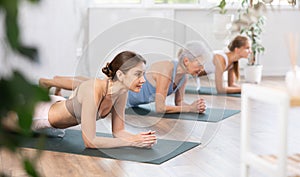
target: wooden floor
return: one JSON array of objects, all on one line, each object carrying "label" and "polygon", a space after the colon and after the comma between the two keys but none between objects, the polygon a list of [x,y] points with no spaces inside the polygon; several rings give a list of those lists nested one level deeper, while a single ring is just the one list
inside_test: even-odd
[{"label": "wooden floor", "polygon": [[[218,123],[210,123],[191,121],[164,119],[152,117],[141,117],[127,116],[126,128],[132,132],[138,132],[151,129],[156,131],[159,138],[193,141],[202,143],[202,145],[186,152],[160,165],[156,165],[126,161],[122,161],[102,158],[53,152],[43,151],[36,164],[37,169],[45,177],[75,176],[128,177],[163,177],[167,176],[174,177],[240,177],[240,123],[241,114],[237,114]],[[275,125],[276,111],[270,106],[255,102],[253,110],[255,113],[251,136],[253,140],[251,143],[253,150],[259,154],[264,155],[276,154],[276,136],[278,132]],[[10,154],[8,151],[2,149],[0,152],[0,170],[10,176],[26,176],[19,161],[18,156]],[[298,110],[292,110],[289,122],[289,138],[288,140],[289,154],[300,153],[300,118]],[[232,109],[241,109],[241,98],[218,96],[200,96],[206,99],[208,107]],[[281,85],[285,83],[282,77],[269,77],[263,79],[261,84],[272,85]],[[102,132],[110,132],[110,119],[108,118],[97,122],[97,131]],[[21,149],[21,153],[32,157],[36,151],[31,149]],[[195,95],[186,95],[186,101],[191,102],[195,99]],[[264,176],[256,171],[251,171],[253,177]],[[168,98],[169,103],[173,98]]]}]

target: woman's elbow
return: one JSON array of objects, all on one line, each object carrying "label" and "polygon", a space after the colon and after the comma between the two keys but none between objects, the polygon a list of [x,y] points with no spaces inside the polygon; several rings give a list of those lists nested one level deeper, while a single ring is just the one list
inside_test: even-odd
[{"label": "woman's elbow", "polygon": [[218,94],[222,93],[226,93],[227,92],[226,88],[222,87],[217,87],[216,89],[217,93],[220,93]]},{"label": "woman's elbow", "polygon": [[156,106],[156,112],[159,113],[165,113],[166,111],[166,107],[164,106]]},{"label": "woman's elbow", "polygon": [[96,146],[90,143],[86,143],[85,141],[84,146],[85,144],[85,148],[92,148],[92,149],[96,148]]},{"label": "woman's elbow", "polygon": [[124,133],[124,129],[120,129],[116,130],[112,130],[112,134],[114,138],[122,137],[122,136]]},{"label": "woman's elbow", "polygon": [[89,138],[85,137],[87,136],[82,135],[83,141],[86,148],[96,148],[95,144],[93,143],[93,139]]}]

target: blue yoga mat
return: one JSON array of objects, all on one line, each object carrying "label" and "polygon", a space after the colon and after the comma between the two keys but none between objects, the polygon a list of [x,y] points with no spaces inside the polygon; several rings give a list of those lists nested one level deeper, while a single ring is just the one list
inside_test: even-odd
[{"label": "blue yoga mat", "polygon": [[216,88],[210,87],[201,87],[198,91],[196,87],[188,86],[186,86],[185,91],[185,93],[193,94],[212,95],[229,96],[232,97],[241,97],[241,94],[240,93],[228,94],[223,94],[217,93],[217,92]]},{"label": "blue yoga mat", "polygon": [[[41,139],[39,136],[31,137],[22,143],[20,147],[39,149],[52,151],[59,152],[76,154],[114,159],[131,161],[147,163],[156,164],[160,164],[177,156],[201,144],[201,143],[181,141],[158,139],[156,144],[150,149],[138,148],[127,147],[121,148],[97,149],[91,149],[85,148],[82,138],[81,131],[69,129],[65,131],[66,135],[62,138],[58,138],[48,137],[44,139],[45,141],[44,145],[41,149],[38,145]],[[112,135],[103,133],[97,133],[97,136],[112,137]]]},{"label": "blue yoga mat", "polygon": [[144,107],[134,107],[128,108],[125,110],[125,114],[143,116],[151,116],[156,117],[173,119],[190,120],[198,121],[213,122],[217,122],[225,119],[240,112],[240,110],[221,109],[211,108],[207,108],[205,112],[200,114],[196,113],[167,113],[163,114],[161,113],[157,113],[152,110],[151,109],[149,105],[141,105]]}]

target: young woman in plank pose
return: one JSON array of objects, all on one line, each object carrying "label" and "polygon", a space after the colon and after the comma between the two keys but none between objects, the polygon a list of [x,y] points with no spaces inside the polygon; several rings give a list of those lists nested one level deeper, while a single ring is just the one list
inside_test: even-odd
[{"label": "young woman in plank pose", "polygon": [[[34,118],[33,119],[33,129],[38,130],[48,128],[64,129],[70,127],[81,124],[82,136],[85,146],[89,148],[108,148],[128,146],[147,148],[152,147],[156,141],[156,137],[155,132],[151,131],[147,132],[142,132],[138,134],[131,134],[124,129],[124,114],[128,91],[139,92],[145,82],[144,75],[146,61],[142,56],[130,51],[125,51],[120,53],[109,63],[101,71],[108,76],[106,79],[81,79],[79,84],[75,88],[73,96],[68,99],[60,96],[51,96],[51,102],[41,103],[37,106]],[[112,122],[112,131],[114,138],[100,137],[96,135],[96,120],[106,117],[111,112]],[[42,78],[40,81],[40,85],[47,88],[54,87],[69,89],[73,89],[70,83],[65,82],[66,78],[63,78],[64,82],[55,82],[55,81]]]},{"label": "young woman in plank pose", "polygon": [[[244,36],[236,36],[230,43],[228,46],[229,51],[228,52],[220,51],[216,51],[212,60],[209,60],[204,63],[198,76],[202,76],[207,75],[213,73],[215,74],[215,81],[216,89],[218,93],[239,93],[241,92],[241,88],[240,86],[236,84],[236,80],[240,79],[239,78],[239,65],[238,61],[243,58],[248,58],[251,53],[252,53],[251,49],[251,45],[248,38]],[[224,86],[223,75],[224,71],[228,71],[228,82],[227,86]]]}]

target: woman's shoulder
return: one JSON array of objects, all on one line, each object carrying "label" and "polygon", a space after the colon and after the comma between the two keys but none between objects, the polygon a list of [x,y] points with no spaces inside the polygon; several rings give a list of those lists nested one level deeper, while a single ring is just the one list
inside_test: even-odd
[{"label": "woman's shoulder", "polygon": [[106,83],[108,79],[109,78],[91,78],[89,79],[83,82],[90,83]]},{"label": "woman's shoulder", "polygon": [[159,61],[152,64],[151,65],[151,69],[149,70],[163,72],[167,72],[173,69],[174,65],[174,63],[170,60],[162,60],[164,61]]},{"label": "woman's shoulder", "polygon": [[158,61],[151,64],[151,68],[155,69],[156,68],[165,68],[163,69],[173,68],[174,64],[171,60],[161,60],[163,61]]},{"label": "woman's shoulder", "polygon": [[90,84],[94,85],[92,86],[94,87],[102,90],[106,90],[108,82],[108,79],[107,78],[103,79],[98,78],[94,78],[94,79],[89,80]]},{"label": "woman's shoulder", "polygon": [[214,58],[226,59],[227,57],[227,53],[229,53],[223,50],[215,50],[214,52],[213,50],[214,56]]},{"label": "woman's shoulder", "polygon": [[155,62],[151,65],[163,66],[161,65],[168,66],[173,66],[173,64],[172,60],[162,60],[160,61]]},{"label": "woman's shoulder", "polygon": [[224,52],[224,54],[220,53],[215,53],[213,58],[213,62],[216,66],[217,63],[224,65],[226,65],[225,56],[223,56],[227,54]]},{"label": "woman's shoulder", "polygon": [[224,55],[226,55],[226,52],[223,50],[214,50],[213,52],[214,56],[216,56],[224,58]]},{"label": "woman's shoulder", "polygon": [[83,82],[80,86],[80,90],[87,90],[91,91],[89,90],[94,89],[100,91],[106,90],[105,89],[107,86],[107,79],[92,78],[92,79],[87,80]]}]

